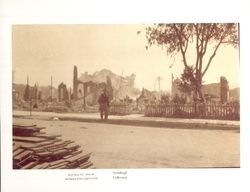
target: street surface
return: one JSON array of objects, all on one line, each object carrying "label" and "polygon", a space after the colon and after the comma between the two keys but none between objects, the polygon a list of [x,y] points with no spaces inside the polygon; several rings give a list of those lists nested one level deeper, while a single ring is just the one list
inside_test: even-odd
[{"label": "street surface", "polygon": [[35,118],[26,119],[25,118],[13,118],[13,123],[35,124],[46,127],[44,131],[50,134],[62,134],[62,139],[73,140],[78,144],[82,146],[82,149],[92,152],[91,160],[96,168],[151,168],[204,167],[240,167],[240,130],[216,130],[188,129],[184,127],[180,129],[152,127],[134,126],[99,123],[93,123],[69,121]]}]

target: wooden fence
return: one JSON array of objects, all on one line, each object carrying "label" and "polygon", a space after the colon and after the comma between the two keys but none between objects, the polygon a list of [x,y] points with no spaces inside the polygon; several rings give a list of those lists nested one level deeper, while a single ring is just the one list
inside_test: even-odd
[{"label": "wooden fence", "polygon": [[131,114],[132,112],[132,107],[133,109],[132,105],[126,104],[114,104],[110,105],[110,110],[109,108],[110,114],[115,115],[124,115]]},{"label": "wooden fence", "polygon": [[172,117],[193,118],[198,118],[217,119],[222,119],[239,120],[240,118],[240,105],[238,104],[164,104],[166,105],[160,104],[153,104],[151,105],[147,105],[145,109],[145,116],[158,117]]}]

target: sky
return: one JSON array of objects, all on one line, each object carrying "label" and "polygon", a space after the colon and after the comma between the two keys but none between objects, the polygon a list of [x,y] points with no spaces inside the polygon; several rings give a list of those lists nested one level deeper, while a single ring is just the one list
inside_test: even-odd
[{"label": "sky", "polygon": [[[78,76],[86,71],[91,74],[102,69],[108,69],[119,75],[128,76],[134,73],[136,76],[135,83],[135,87],[140,88],[146,88],[150,90],[159,90],[155,80],[159,76],[162,78],[161,83],[161,90],[168,91],[171,89],[171,73],[175,77],[179,77],[183,70],[182,58],[178,55],[173,58],[167,55],[165,50],[157,46],[153,46],[148,49],[145,48],[147,41],[145,37],[145,25],[134,24],[130,25],[103,25],[14,25],[12,28],[12,58],[14,75],[13,82],[26,84],[28,75],[30,85],[37,83],[41,86],[45,86],[50,85],[51,75],[53,78],[53,86],[57,87],[62,82],[66,83],[68,87],[72,87],[73,73],[73,67],[75,64],[78,68]],[[203,80],[205,84],[219,82],[221,76],[225,76],[229,82],[230,89],[239,86],[239,50],[229,46],[221,46],[214,59]],[[190,50],[188,56],[188,61],[193,62],[196,53]],[[139,35],[136,32],[141,31]]]}]

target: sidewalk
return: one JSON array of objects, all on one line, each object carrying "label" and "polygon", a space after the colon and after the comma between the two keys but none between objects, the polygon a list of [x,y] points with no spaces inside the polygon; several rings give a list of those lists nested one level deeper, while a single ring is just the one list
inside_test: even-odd
[{"label": "sidewalk", "polygon": [[29,111],[13,111],[13,117],[31,118],[35,119],[52,120],[53,118],[61,120],[70,120],[75,121],[103,123],[116,124],[130,125],[143,126],[161,127],[186,128],[190,128],[219,129],[235,129],[239,130],[240,126],[240,121],[221,120],[201,119],[189,119],[175,118],[153,117],[146,117],[142,114],[134,114],[122,116],[116,115],[110,115],[108,121],[101,121],[99,113],[65,113],[43,112],[33,112],[31,117]]}]

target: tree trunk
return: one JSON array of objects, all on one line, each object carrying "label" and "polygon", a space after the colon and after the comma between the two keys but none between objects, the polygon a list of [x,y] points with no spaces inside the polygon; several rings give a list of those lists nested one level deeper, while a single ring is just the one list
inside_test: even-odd
[{"label": "tree trunk", "polygon": [[197,92],[199,96],[199,101],[202,103],[205,101],[204,96],[202,92],[202,86],[200,83],[198,86]]},{"label": "tree trunk", "polygon": [[198,99],[200,102],[204,102],[205,101],[204,96],[202,92],[202,76],[201,72],[197,71],[196,76],[196,98],[198,95]]},{"label": "tree trunk", "polygon": [[202,106],[201,103],[204,103],[205,99],[204,100],[204,96],[202,92],[202,77],[201,73],[197,69],[195,80],[196,78],[195,89],[194,95],[195,103],[195,116],[198,117],[202,116],[203,112]]},{"label": "tree trunk", "polygon": [[196,114],[199,118],[200,117],[204,116],[205,112],[205,108],[204,108],[205,106],[203,105],[205,101],[204,96],[202,92],[202,76],[200,75],[198,79],[197,77],[196,91],[197,91],[196,95],[197,94],[199,99],[197,103],[196,104]]}]

